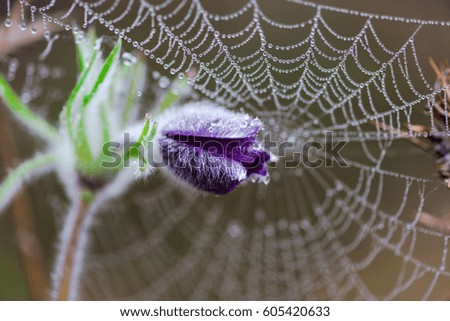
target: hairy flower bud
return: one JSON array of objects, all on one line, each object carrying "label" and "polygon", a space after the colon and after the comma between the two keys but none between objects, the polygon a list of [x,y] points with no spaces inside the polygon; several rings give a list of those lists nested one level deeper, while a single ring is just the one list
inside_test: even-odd
[{"label": "hairy flower bud", "polygon": [[199,189],[217,194],[225,194],[231,191],[250,177],[258,179],[269,178],[265,165],[271,157],[259,144],[256,137],[262,126],[262,122],[257,118],[252,118],[244,113],[233,112],[221,107],[216,106],[210,103],[203,102],[189,104],[175,111],[171,110],[162,115],[159,121],[158,137],[159,151],[170,172],[185,182]]}]

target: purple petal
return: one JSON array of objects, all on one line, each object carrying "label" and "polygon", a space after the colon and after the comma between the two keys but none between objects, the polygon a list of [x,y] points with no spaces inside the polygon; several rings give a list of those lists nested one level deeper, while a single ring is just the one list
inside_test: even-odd
[{"label": "purple petal", "polygon": [[244,166],[225,157],[213,155],[201,149],[192,148],[190,146],[172,139],[160,139],[160,145],[161,153],[164,160],[168,166],[170,171],[177,177],[199,189],[217,194],[225,194],[237,187],[240,182],[246,178],[246,170]]},{"label": "purple petal", "polygon": [[160,152],[170,171],[177,177],[202,190],[218,194],[225,194],[237,187],[240,183],[252,175],[263,176],[268,175],[265,165],[270,158],[269,154],[261,148],[255,137],[263,124],[258,120],[242,113],[235,113],[216,106],[212,108],[208,105],[194,108],[192,104],[178,110],[176,114],[168,115],[162,118],[159,134]]}]

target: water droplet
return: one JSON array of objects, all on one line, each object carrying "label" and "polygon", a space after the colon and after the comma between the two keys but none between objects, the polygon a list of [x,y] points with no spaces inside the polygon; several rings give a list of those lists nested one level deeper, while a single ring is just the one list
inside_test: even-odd
[{"label": "water droplet", "polygon": [[36,27],[32,27],[31,32],[32,34],[36,34],[37,32],[37,28]]},{"label": "water droplet", "polygon": [[27,26],[25,22],[24,22],[20,24],[20,29],[22,30],[26,30]]},{"label": "water droplet", "polygon": [[183,73],[179,73],[178,76],[178,77],[180,80],[184,79],[184,74]]},{"label": "water droplet", "polygon": [[228,225],[227,230],[228,234],[233,238],[236,238],[242,235],[242,230],[241,226],[237,223],[235,222],[233,222]]},{"label": "water droplet", "polygon": [[300,222],[300,227],[304,230],[306,230],[310,228],[311,226],[311,224],[309,220],[305,219]]},{"label": "water droplet", "polygon": [[255,212],[255,219],[260,222],[263,222],[265,220],[266,216],[265,211],[262,209],[257,209]]},{"label": "water droplet", "polygon": [[158,71],[154,71],[153,70],[152,75],[154,79],[159,79],[161,75]]},{"label": "water droplet", "polygon": [[29,92],[25,92],[26,93],[23,93],[21,98],[23,99],[21,100],[25,103],[29,103],[30,102],[32,98],[30,93]]},{"label": "water droplet", "polygon": [[275,235],[276,231],[274,227],[275,226],[269,225],[267,225],[264,230],[264,234],[268,237],[273,237]]},{"label": "water droplet", "polygon": [[270,177],[269,175],[265,175],[267,176],[263,176],[261,179],[261,182],[265,184],[266,185],[268,185],[270,182]]},{"label": "water droplet", "polygon": [[140,97],[142,94],[139,90],[137,93],[137,97],[138,95]]},{"label": "water droplet", "polygon": [[240,127],[242,128],[246,128],[248,125],[247,121],[243,121],[240,123]]},{"label": "water droplet", "polygon": [[261,120],[258,118],[254,118],[251,122],[251,126],[261,126],[262,124]]},{"label": "water droplet", "polygon": [[35,6],[31,6],[30,9],[31,12],[36,12],[36,7]]},{"label": "water droplet", "polygon": [[125,52],[122,56],[122,61],[124,65],[129,66],[130,66],[136,63],[137,59],[131,53]]},{"label": "water droplet", "polygon": [[55,67],[55,68],[51,70],[51,77],[54,79],[60,79],[64,77],[65,75],[65,70],[62,68]]},{"label": "water droplet", "polygon": [[6,27],[10,27],[12,24],[12,23],[11,19],[6,19],[4,22],[4,23]]},{"label": "water droplet", "polygon": [[41,65],[38,70],[38,72],[39,76],[43,79],[48,78],[50,75],[50,71],[46,66],[42,65]]},{"label": "water droplet", "polygon": [[159,83],[160,88],[166,89],[164,88],[166,88],[170,85],[170,81],[166,76],[162,76],[159,80],[158,85]]}]

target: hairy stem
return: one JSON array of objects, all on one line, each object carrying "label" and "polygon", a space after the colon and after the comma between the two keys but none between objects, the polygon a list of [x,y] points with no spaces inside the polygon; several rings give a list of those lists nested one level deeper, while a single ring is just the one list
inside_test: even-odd
[{"label": "hairy stem", "polygon": [[87,197],[83,197],[83,192],[80,197],[80,201],[69,213],[64,225],[61,237],[62,243],[55,268],[56,276],[54,284],[53,299],[58,300],[71,300],[76,299],[77,290],[79,281],[80,268],[84,257],[84,247],[89,226],[87,222],[92,199]]},{"label": "hairy stem", "polygon": [[116,198],[124,193],[133,181],[133,177],[128,171],[124,170],[117,174],[115,178],[105,186],[99,189],[95,189],[95,193],[90,190],[81,191],[79,187],[69,191],[69,196],[78,195],[72,199],[72,206],[66,218],[60,237],[60,249],[55,263],[53,285],[53,293],[52,298],[56,300],[77,300],[79,293],[79,282],[85,260],[86,251],[89,239],[89,234],[93,218],[100,208],[107,204],[108,200]]}]

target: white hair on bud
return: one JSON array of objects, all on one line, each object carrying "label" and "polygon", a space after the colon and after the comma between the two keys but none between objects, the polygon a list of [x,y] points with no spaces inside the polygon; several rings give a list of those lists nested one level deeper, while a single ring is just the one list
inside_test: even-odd
[{"label": "white hair on bud", "polygon": [[257,118],[252,117],[245,113],[240,113],[232,111],[207,101],[189,103],[179,108],[175,107],[170,109],[158,117],[158,128],[167,131],[178,131],[198,133],[204,133],[206,137],[225,138],[240,138],[253,136],[262,128],[262,122]]}]

